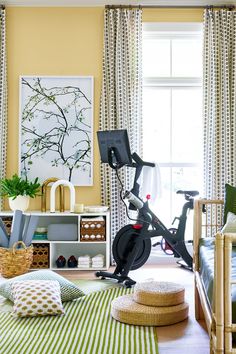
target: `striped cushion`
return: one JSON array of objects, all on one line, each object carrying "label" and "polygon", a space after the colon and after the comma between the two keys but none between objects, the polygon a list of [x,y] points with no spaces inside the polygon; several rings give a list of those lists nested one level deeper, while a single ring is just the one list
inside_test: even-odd
[{"label": "striped cushion", "polygon": [[32,280],[53,280],[58,281],[60,285],[61,295],[61,300],[64,302],[73,300],[85,295],[77,286],[68,280],[56,273],[52,271],[48,270],[40,270],[21,275],[10,279],[0,285],[0,295],[13,301],[13,296],[11,287],[13,283],[17,281]]}]

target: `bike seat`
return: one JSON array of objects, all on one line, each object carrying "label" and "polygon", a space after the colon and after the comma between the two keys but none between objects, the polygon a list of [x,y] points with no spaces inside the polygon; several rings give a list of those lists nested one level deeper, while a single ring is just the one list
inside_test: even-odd
[{"label": "bike seat", "polygon": [[188,191],[183,190],[179,190],[175,193],[180,194],[182,194],[187,195],[193,197],[200,194],[199,193],[199,192],[195,190],[189,190],[191,191],[187,190]]}]

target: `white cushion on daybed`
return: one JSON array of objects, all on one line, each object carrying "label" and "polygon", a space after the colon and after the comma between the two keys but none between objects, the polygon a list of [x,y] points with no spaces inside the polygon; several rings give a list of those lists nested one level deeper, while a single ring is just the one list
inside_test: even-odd
[{"label": "white cushion on daybed", "polygon": [[228,212],[227,217],[226,223],[223,227],[221,231],[223,233],[232,233],[236,232],[236,215],[234,213],[230,212]]}]

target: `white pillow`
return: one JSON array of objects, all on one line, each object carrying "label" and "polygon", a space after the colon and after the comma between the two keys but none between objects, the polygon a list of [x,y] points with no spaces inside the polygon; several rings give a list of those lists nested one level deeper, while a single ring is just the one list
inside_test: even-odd
[{"label": "white pillow", "polygon": [[236,215],[234,213],[230,212],[228,212],[227,217],[226,223],[223,227],[221,231],[223,233],[235,233],[236,231]]},{"label": "white pillow", "polygon": [[51,315],[59,315],[64,314],[64,309],[62,305],[61,298],[60,285],[58,281],[31,280],[26,281],[17,281],[12,284],[12,292],[14,301],[13,310],[13,316],[18,317],[29,317]]}]

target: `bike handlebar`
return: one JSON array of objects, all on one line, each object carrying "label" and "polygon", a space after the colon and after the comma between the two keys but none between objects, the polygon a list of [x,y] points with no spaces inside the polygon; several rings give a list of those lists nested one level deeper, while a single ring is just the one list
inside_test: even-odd
[{"label": "bike handlebar", "polygon": [[132,156],[133,160],[140,166],[144,166],[155,167],[155,164],[150,162],[143,161],[139,156],[137,153],[133,153]]}]

